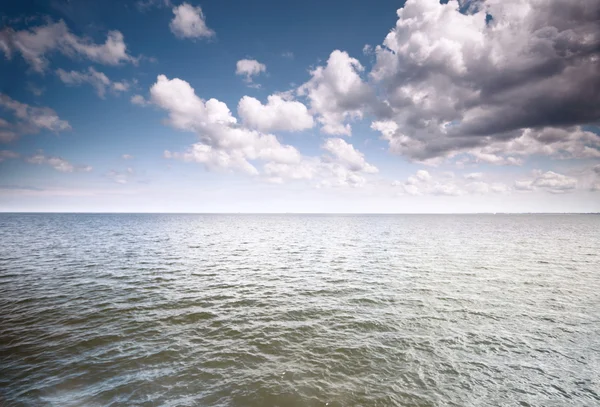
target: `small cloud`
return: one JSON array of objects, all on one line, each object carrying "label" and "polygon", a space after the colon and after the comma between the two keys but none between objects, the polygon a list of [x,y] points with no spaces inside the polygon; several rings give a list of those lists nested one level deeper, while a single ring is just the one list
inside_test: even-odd
[{"label": "small cloud", "polygon": [[7,159],[13,159],[18,158],[21,156],[19,154],[13,151],[7,150],[0,150],[0,162],[1,162]]},{"label": "small cloud", "polygon": [[205,17],[200,6],[194,7],[187,3],[182,3],[182,4],[172,9],[174,16],[170,23],[169,27],[174,35],[179,38],[210,38],[215,36],[215,32],[206,25]]},{"label": "small cloud", "polygon": [[50,166],[56,170],[60,172],[66,172],[70,173],[75,172],[90,172],[93,168],[90,166],[74,165],[66,160],[60,157],[52,156],[47,156],[40,150],[36,155],[30,156],[25,159],[28,163],[39,165],[46,165]]},{"label": "small cloud", "polygon": [[294,59],[295,56],[293,52],[289,51],[285,51],[287,52],[284,52],[280,55],[284,58],[289,59],[291,60]]},{"label": "small cloud", "polygon": [[468,180],[478,180],[482,178],[483,177],[483,173],[479,172],[475,172],[473,173],[469,173],[464,175],[464,178]]},{"label": "small cloud", "polygon": [[148,101],[142,96],[138,94],[131,96],[130,102],[135,105],[144,106],[148,104]]},{"label": "small cloud", "polygon": [[27,85],[27,90],[33,94],[34,95],[39,97],[40,96],[45,92],[46,88],[44,87],[39,87],[32,83],[33,82],[28,82]]},{"label": "small cloud", "polygon": [[373,54],[374,51],[372,46],[368,44],[365,44],[362,50],[363,54],[365,55],[369,55]]},{"label": "small cloud", "polygon": [[253,85],[253,77],[265,72],[266,72],[266,65],[259,62],[256,60],[245,59],[237,61],[236,66],[236,75],[245,76],[244,81],[249,84],[249,86]]},{"label": "small cloud", "polygon": [[134,158],[134,156],[129,154],[123,154],[121,157],[122,159],[129,160]]}]

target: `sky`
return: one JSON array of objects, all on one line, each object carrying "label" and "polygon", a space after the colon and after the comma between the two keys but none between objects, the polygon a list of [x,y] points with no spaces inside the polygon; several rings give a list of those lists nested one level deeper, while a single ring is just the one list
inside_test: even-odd
[{"label": "sky", "polygon": [[600,0],[327,1],[139,0],[124,1],[58,0],[7,0],[0,7],[0,211],[65,212],[212,212],[382,213],[600,212]]}]

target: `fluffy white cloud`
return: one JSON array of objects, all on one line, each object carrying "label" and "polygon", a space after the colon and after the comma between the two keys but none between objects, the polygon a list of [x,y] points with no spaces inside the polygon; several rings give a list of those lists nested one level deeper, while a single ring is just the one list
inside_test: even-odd
[{"label": "fluffy white cloud", "polygon": [[[322,147],[330,154],[319,157],[305,157],[293,146],[281,144],[274,135],[251,129],[239,124],[228,108],[226,104],[215,99],[203,100],[196,95],[194,89],[186,82],[180,79],[169,79],[161,74],[150,90],[151,102],[170,113],[168,123],[176,128],[196,133],[200,140],[182,153],[165,151],[164,157],[202,163],[208,170],[240,172],[255,176],[264,176],[269,182],[283,182],[289,180],[304,180],[316,182],[317,186],[361,186],[367,181],[363,174],[377,172],[376,168],[366,162],[363,155],[351,145],[339,139],[328,140]],[[262,172],[255,166],[258,161],[263,162]]]},{"label": "fluffy white cloud", "polygon": [[209,38],[214,36],[215,32],[207,27],[204,15],[200,6],[195,7],[187,3],[182,3],[182,4],[172,9],[174,16],[169,25],[173,34],[179,38]]},{"label": "fluffy white cloud", "polygon": [[[522,138],[521,142],[534,140],[524,154],[541,153],[549,155],[545,147],[555,143],[532,133],[573,132],[575,126],[597,122],[600,117],[600,95],[595,91],[600,85],[598,70],[600,43],[597,26],[597,0],[489,0],[464,9],[455,0],[442,5],[438,0],[409,0],[398,12],[398,21],[381,46],[376,47],[376,63],[370,75],[383,92],[393,113],[381,118],[380,122],[391,121],[397,124],[395,130],[382,135],[390,142],[390,150],[419,161],[474,150],[481,153],[479,160],[501,164],[517,163],[505,156],[514,146],[509,141]],[[564,138],[563,149],[554,144],[551,149],[570,153],[591,156],[598,154],[598,147],[584,148],[586,144]],[[484,151],[490,145],[507,149],[493,153]]]},{"label": "fluffy white cloud", "polygon": [[0,140],[5,142],[10,141],[23,134],[35,134],[43,130],[48,130],[54,132],[58,132],[72,129],[68,122],[59,118],[55,111],[47,107],[34,107],[17,101],[4,94],[0,93],[0,107],[11,112],[15,120],[11,123],[5,120],[1,119],[0,124]]},{"label": "fluffy white cloud", "polygon": [[32,156],[26,158],[26,161],[33,164],[44,165],[48,165],[60,172],[76,172],[74,171],[88,172],[92,170],[92,166],[77,166],[72,164],[66,160],[62,158],[53,156],[47,156],[41,151],[36,154]]},{"label": "fluffy white cloud", "polygon": [[278,95],[270,95],[267,100],[267,104],[263,105],[259,100],[245,95],[239,102],[238,107],[238,113],[244,124],[251,128],[259,130],[263,132],[278,131],[300,131],[314,127],[314,122],[305,105],[300,102],[291,100],[286,100]]},{"label": "fluffy white cloud", "polygon": [[103,99],[108,88],[115,93],[128,91],[129,87],[129,83],[125,81],[117,82],[111,81],[104,73],[97,71],[92,67],[89,67],[87,71],[80,72],[76,71],[72,71],[68,72],[62,69],[57,69],[56,72],[63,83],[73,86],[78,86],[82,84],[87,83],[94,87],[99,97]]},{"label": "fluffy white cloud", "polygon": [[0,32],[0,48],[9,60],[16,51],[28,62],[32,69],[38,72],[43,72],[48,64],[48,54],[56,51],[70,57],[83,57],[96,62],[109,65],[115,65],[125,62],[137,63],[137,59],[128,54],[123,35],[118,31],[109,31],[106,40],[103,44],[95,44],[90,39],[76,36],[70,32],[64,21],[61,20],[55,23],[51,22],[28,30],[16,31],[10,28],[6,28]]},{"label": "fluffy white cloud", "polygon": [[352,58],[345,52],[335,50],[330,55],[325,67],[320,66],[310,72],[312,78],[298,89],[299,95],[307,97],[310,102],[311,111],[317,116],[317,120],[322,126],[321,130],[326,134],[337,135],[351,135],[351,125],[345,122],[349,120],[362,118],[365,110],[369,104],[374,105],[374,94],[372,90],[362,79],[359,74],[365,70],[357,59]]},{"label": "fluffy white cloud", "polygon": [[236,62],[236,75],[244,76],[247,83],[252,84],[253,82],[253,77],[265,72],[266,72],[266,65],[261,63],[256,60],[243,59]]},{"label": "fluffy white cloud", "polygon": [[204,100],[196,96],[194,89],[186,82],[177,78],[170,80],[165,75],[160,75],[150,91],[152,102],[169,112],[169,123],[176,128],[197,133],[202,142],[194,145],[188,152],[182,154],[166,152],[165,156],[179,158],[189,161],[195,161],[203,163],[210,169],[240,170],[252,174],[257,174],[258,170],[248,160],[260,160],[281,163],[294,163],[300,161],[300,154],[294,147],[280,144],[275,136],[248,129],[237,124],[237,119],[233,117],[226,104],[215,99]]},{"label": "fluffy white cloud", "polygon": [[378,169],[372,165],[366,162],[363,154],[354,148],[354,146],[339,138],[330,138],[323,144],[322,148],[332,154],[336,161],[344,165],[349,170],[357,172],[363,171],[367,173],[377,173]]}]

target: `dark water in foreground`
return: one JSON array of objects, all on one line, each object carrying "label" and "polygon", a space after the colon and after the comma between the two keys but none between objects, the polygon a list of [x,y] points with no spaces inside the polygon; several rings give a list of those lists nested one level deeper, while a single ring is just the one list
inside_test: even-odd
[{"label": "dark water in foreground", "polygon": [[577,215],[461,216],[142,215],[4,215],[0,215],[0,398],[6,406],[528,406],[600,406],[600,216]]}]

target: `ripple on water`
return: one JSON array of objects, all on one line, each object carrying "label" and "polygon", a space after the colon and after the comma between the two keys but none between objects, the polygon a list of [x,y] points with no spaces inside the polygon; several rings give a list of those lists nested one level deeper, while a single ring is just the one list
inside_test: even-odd
[{"label": "ripple on water", "polygon": [[551,406],[600,404],[600,325],[599,320],[600,216],[350,216],[116,215],[4,215],[0,216],[0,399],[8,406],[434,406]]}]

